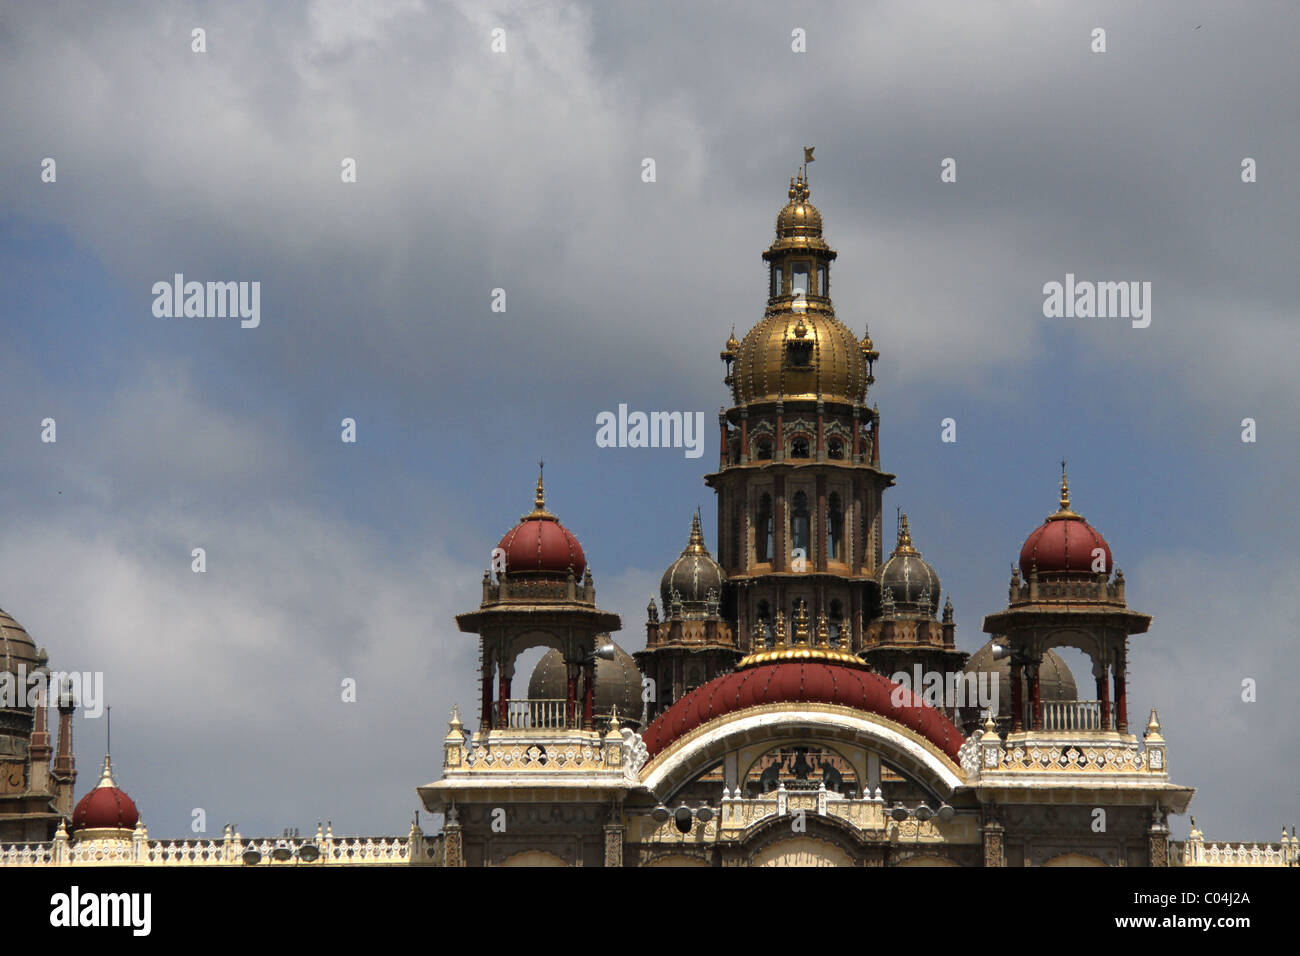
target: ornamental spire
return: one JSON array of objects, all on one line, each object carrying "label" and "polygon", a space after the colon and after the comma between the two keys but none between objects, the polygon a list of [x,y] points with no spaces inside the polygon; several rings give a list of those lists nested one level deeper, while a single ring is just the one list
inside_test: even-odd
[{"label": "ornamental spire", "polygon": [[543,480],[544,460],[538,460],[539,474],[537,481],[533,511],[521,517],[521,521],[533,519],[556,520],[555,516],[545,508],[545,497]]}]

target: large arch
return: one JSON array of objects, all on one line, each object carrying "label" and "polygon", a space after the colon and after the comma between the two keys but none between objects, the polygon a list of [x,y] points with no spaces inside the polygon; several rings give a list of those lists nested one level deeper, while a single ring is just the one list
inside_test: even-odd
[{"label": "large arch", "polygon": [[839,846],[812,835],[802,834],[787,837],[769,844],[754,854],[749,865],[755,867],[851,867],[856,864],[851,855]]},{"label": "large arch", "polygon": [[529,850],[516,853],[503,860],[499,865],[506,867],[566,867],[570,864],[559,856],[545,851]]},{"label": "large arch", "polygon": [[924,736],[878,715],[840,705],[793,702],[777,704],[765,704],[725,714],[697,727],[672,742],[643,767],[640,782],[662,800],[668,800],[673,793],[731,751],[748,744],[800,737],[852,744],[879,751],[883,759],[945,799],[965,782],[961,768]]},{"label": "large arch", "polygon": [[1108,865],[1098,858],[1087,854],[1072,852],[1058,855],[1051,858],[1041,864],[1045,867],[1104,867]]}]

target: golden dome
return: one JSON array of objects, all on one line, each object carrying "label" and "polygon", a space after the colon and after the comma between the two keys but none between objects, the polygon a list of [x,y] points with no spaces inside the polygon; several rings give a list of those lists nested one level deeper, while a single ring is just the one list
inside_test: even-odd
[{"label": "golden dome", "polygon": [[854,334],[831,314],[810,308],[805,313],[783,309],[768,313],[740,342],[731,381],[737,404],[761,401],[822,400],[852,403],[864,400],[868,375]]},{"label": "golden dome", "polygon": [[809,200],[810,190],[806,180],[802,174],[798,179],[792,179],[788,194],[789,200],[779,213],[776,222],[776,240],[769,251],[775,252],[790,249],[812,249],[830,251],[822,236],[823,222],[821,213]]}]

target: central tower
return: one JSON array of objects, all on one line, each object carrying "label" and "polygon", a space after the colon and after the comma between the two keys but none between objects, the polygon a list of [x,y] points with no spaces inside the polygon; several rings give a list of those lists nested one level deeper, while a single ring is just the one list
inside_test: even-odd
[{"label": "central tower", "polygon": [[860,342],[836,316],[829,291],[831,265],[837,254],[823,239],[821,212],[811,203],[805,164],[789,186],[788,201],[777,216],[775,240],[766,251],[768,294],[764,317],[738,343],[733,333],[721,354],[734,405],[720,412],[721,457],[719,470],[704,479],[718,496],[719,560],[726,574],[723,611],[736,622],[738,648],[753,653],[791,641],[796,619],[814,634],[825,630],[832,646],[856,654],[863,649],[864,625],[879,613],[880,591],[875,575],[882,559],[881,520],[882,493],[895,479],[880,468],[880,415],[865,403],[877,354],[867,333]]}]

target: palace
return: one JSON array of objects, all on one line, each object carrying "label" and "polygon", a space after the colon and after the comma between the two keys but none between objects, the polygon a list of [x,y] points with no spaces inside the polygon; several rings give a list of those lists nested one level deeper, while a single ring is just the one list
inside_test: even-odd
[{"label": "palace", "polygon": [[[1064,466],[1055,508],[1026,536],[1009,582],[1006,605],[982,620],[988,641],[971,656],[956,647],[954,610],[904,517],[886,542],[883,495],[897,477],[883,469],[882,414],[869,397],[879,353],[866,331],[860,339],[837,318],[831,296],[832,250],[811,197],[805,163],[776,219],[775,239],[766,250],[768,306],[741,341],[730,335],[721,353],[732,404],[719,414],[720,459],[704,481],[716,494],[718,539],[710,550],[696,513],[646,612],[644,647],[630,654],[612,640],[622,619],[601,607],[579,538],[548,510],[540,474],[532,508],[499,540],[478,607],[456,616],[458,629],[478,642],[476,708],[450,715],[438,778],[416,789],[426,810],[443,818],[441,833],[339,839],[326,827],[307,837],[246,839],[228,827],[220,840],[150,841],[134,801],[117,785],[107,756],[97,784],[73,806],[72,700],[60,695],[57,752],[52,752],[47,701],[0,710],[0,865],[66,865],[803,866],[1297,865],[1295,832],[1274,844],[1207,844],[1194,824],[1187,843],[1170,841],[1168,815],[1187,813],[1194,789],[1175,782],[1158,714],[1135,720],[1127,685],[1130,645],[1139,652],[1152,618],[1126,604],[1125,579],[1101,533],[1075,508]],[[47,657],[13,619],[0,613],[4,671],[47,669]],[[987,707],[923,695],[923,683],[996,687]],[[1075,648],[1089,659],[1091,674],[1071,674],[1057,648]],[[515,663],[533,648],[547,649],[521,689]]]}]

